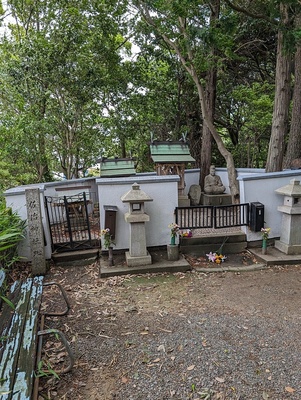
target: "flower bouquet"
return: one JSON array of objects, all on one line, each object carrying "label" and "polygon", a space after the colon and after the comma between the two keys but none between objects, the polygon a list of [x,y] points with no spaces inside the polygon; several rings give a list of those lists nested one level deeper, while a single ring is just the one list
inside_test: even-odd
[{"label": "flower bouquet", "polygon": [[267,252],[267,242],[269,235],[271,229],[269,228],[261,228],[262,240],[262,254],[266,254]]},{"label": "flower bouquet", "polygon": [[101,230],[101,236],[103,236],[104,242],[104,248],[110,249],[109,248],[116,243],[112,240],[112,236],[109,228],[106,228]]},{"label": "flower bouquet", "polygon": [[175,245],[175,239],[179,231],[180,227],[176,223],[172,223],[167,226],[170,228],[171,241],[171,245]]},{"label": "flower bouquet", "polygon": [[261,228],[262,238],[263,240],[267,240],[268,239],[271,228]]},{"label": "flower bouquet", "polygon": [[212,263],[220,264],[225,261],[227,257],[217,252],[213,253],[211,252],[205,255],[208,257],[209,262],[214,262]]},{"label": "flower bouquet", "polygon": [[113,253],[112,245],[115,245],[115,243],[112,239],[112,236],[109,228],[105,228],[107,229],[102,229],[100,234],[103,236],[104,242],[104,248],[108,249],[109,255],[109,266],[114,266]]},{"label": "flower bouquet", "polygon": [[192,237],[192,231],[189,229],[187,230],[186,231],[181,233],[181,236],[184,237]]}]

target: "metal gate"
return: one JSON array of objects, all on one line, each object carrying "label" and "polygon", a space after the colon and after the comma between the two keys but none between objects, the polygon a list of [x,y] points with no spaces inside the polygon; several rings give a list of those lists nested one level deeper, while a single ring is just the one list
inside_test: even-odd
[{"label": "metal gate", "polygon": [[249,225],[249,203],[244,203],[242,204],[236,204],[220,206],[203,206],[181,207],[177,207],[175,210],[175,219],[180,228],[185,229],[194,229],[209,228],[218,229],[232,227],[245,226]]},{"label": "metal gate", "polygon": [[100,246],[100,231],[98,202],[95,201],[96,194],[83,192],[78,194],[70,196],[54,197],[45,196],[45,204],[47,217],[51,235],[52,251],[55,252],[90,249]]}]

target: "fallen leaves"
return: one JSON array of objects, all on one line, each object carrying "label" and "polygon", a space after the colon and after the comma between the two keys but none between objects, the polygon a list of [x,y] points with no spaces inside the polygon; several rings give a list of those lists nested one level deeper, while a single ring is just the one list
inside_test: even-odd
[{"label": "fallen leaves", "polygon": [[288,386],[284,388],[286,389],[285,390],[290,393],[294,393],[295,391],[295,389],[291,388],[293,387]]},{"label": "fallen leaves", "polygon": [[144,327],[143,331],[140,332],[140,335],[148,335],[149,333],[149,327],[145,326],[147,327]]}]

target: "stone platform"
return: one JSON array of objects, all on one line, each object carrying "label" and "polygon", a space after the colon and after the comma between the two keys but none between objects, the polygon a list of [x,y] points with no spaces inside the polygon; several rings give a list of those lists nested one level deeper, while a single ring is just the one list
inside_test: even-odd
[{"label": "stone platform", "polygon": [[267,254],[263,255],[262,253],[262,249],[260,247],[252,248],[248,248],[249,251],[253,254],[260,260],[264,262],[267,266],[278,265],[290,265],[301,264],[301,254],[297,255],[289,255],[282,252],[273,246],[268,246],[267,249]]},{"label": "stone platform", "polygon": [[122,255],[118,255],[114,256],[115,264],[114,266],[109,266],[108,261],[106,257],[100,257],[100,265],[99,274],[101,278],[124,275],[133,274],[160,273],[165,273],[186,272],[191,270],[192,268],[184,256],[180,254],[179,259],[175,261],[171,261],[167,260],[167,251],[157,250],[159,251],[152,250],[150,252],[152,259],[152,265],[143,265],[127,266],[126,262],[122,260]]},{"label": "stone platform", "polygon": [[232,196],[228,194],[212,195],[211,195],[203,193],[201,195],[201,204],[204,205],[217,206],[224,205],[228,205],[232,204]]}]

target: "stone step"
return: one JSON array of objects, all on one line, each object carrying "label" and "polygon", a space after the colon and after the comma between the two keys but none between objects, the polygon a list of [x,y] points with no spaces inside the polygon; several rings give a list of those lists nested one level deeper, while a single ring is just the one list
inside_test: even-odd
[{"label": "stone step", "polygon": [[56,265],[60,266],[81,265],[85,265],[90,264],[96,261],[99,257],[99,253],[100,249],[98,248],[93,249],[81,250],[61,252],[62,253],[53,253],[52,255],[52,259]]},{"label": "stone step", "polygon": [[[246,235],[242,232],[238,232],[236,233],[232,233],[220,235],[218,234],[211,234],[207,236],[194,237],[188,238],[180,238],[180,251],[184,254],[188,254],[196,256],[201,256],[206,257],[206,253],[207,254],[211,252],[221,251],[224,255],[230,254],[239,253],[245,250],[247,247]],[[222,250],[219,249],[222,245]]]}]

